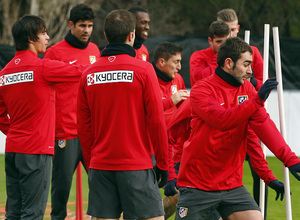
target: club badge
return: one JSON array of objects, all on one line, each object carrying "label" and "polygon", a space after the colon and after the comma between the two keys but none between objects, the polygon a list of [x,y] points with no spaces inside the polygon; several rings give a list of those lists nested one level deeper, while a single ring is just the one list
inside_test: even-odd
[{"label": "club badge", "polygon": [[147,61],[147,54],[142,54],[142,59],[143,61]]},{"label": "club badge", "polygon": [[187,216],[188,208],[182,207],[180,207],[179,211],[179,215],[182,219],[183,218]]},{"label": "club badge", "polygon": [[177,92],[177,85],[173,85],[171,86],[172,94],[173,94]]},{"label": "club badge", "polygon": [[58,140],[58,145],[60,148],[64,148],[66,145],[66,140]]},{"label": "club badge", "polygon": [[247,100],[248,100],[248,96],[246,95],[242,96],[238,96],[237,99],[238,97],[238,105],[242,103]]},{"label": "club badge", "polygon": [[94,56],[89,56],[90,62],[92,64],[96,62],[96,57]]}]

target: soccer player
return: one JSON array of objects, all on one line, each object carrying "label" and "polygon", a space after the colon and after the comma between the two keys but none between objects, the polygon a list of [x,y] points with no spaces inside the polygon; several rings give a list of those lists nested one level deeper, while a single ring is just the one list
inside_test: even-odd
[{"label": "soccer player", "polygon": [[[251,65],[254,78],[250,79],[253,80],[252,85],[253,83],[255,87],[257,92],[262,84],[263,76],[263,59],[257,47],[253,46],[251,46],[253,53],[252,57],[253,61]],[[217,20],[219,21],[223,21],[229,26],[230,32],[230,36],[233,37],[237,37],[237,36],[239,32],[240,26],[238,23],[238,18],[235,11],[234,10],[230,8],[225,8],[227,9],[223,9],[218,12],[217,13]]]},{"label": "soccer player", "polygon": [[136,54],[137,58],[145,61],[149,61],[149,54],[148,50],[144,44],[145,41],[147,40],[150,28],[150,18],[148,12],[144,9],[140,7],[133,7],[128,10],[131,12],[135,15],[136,19],[135,34],[135,39],[133,47],[134,47]]},{"label": "soccer player", "polygon": [[[80,161],[84,164],[81,147],[77,132],[77,97],[79,85],[79,80],[78,83],[62,83],[56,85],[56,110],[55,143],[55,153],[53,159],[52,175],[51,194],[51,204],[52,208],[51,215],[52,220],[63,219],[67,216],[67,203],[71,187],[73,174]],[[69,27],[70,29],[64,39],[47,49],[44,57],[69,63],[76,64],[92,64],[100,58],[100,52],[98,48],[94,43],[90,42],[90,37],[93,30],[93,21],[95,17],[93,10],[88,6],[84,4],[77,4],[70,10]],[[63,75],[66,73],[62,71],[61,74]]]},{"label": "soccer player", "polygon": [[[253,51],[253,53],[252,57],[253,61],[251,65],[252,69],[252,76],[250,79],[251,82],[257,90],[257,92],[262,84],[263,76],[263,59],[257,47],[250,45]],[[229,8],[225,8],[217,12],[217,20],[226,22],[226,23],[230,29],[231,33],[231,37],[237,37],[237,36],[239,32],[240,26],[238,22],[238,18],[236,13],[234,9]],[[252,166],[251,161],[247,154],[246,159],[249,164],[251,171],[253,179],[253,194],[254,198],[258,205],[259,205],[260,185],[260,179],[256,172],[254,170]],[[266,185],[265,190],[265,208],[264,215],[265,213],[264,219],[266,219],[267,213],[268,188]],[[211,71],[212,74],[215,71]]]},{"label": "soccer player", "polygon": [[177,72],[181,70],[181,57],[183,49],[180,45],[175,43],[169,42],[162,42],[156,47],[153,55],[154,57],[153,66],[155,70],[159,83],[160,87],[160,91],[162,98],[163,103],[165,120],[167,126],[175,110],[189,95],[186,89],[183,79],[179,73]]},{"label": "soccer player", "polygon": [[215,21],[211,23],[208,31],[209,35],[208,40],[210,47],[206,49],[196,51],[191,55],[190,60],[190,75],[191,87],[199,80],[211,75],[214,71],[217,65],[216,64],[217,53],[219,49],[221,44],[230,36],[230,30],[226,23],[222,21]]},{"label": "soccer player", "polygon": [[217,58],[218,67],[213,75],[197,82],[191,90],[191,103],[192,117],[191,126],[192,132],[187,144],[184,148],[178,178],[178,183],[180,194],[177,206],[175,219],[209,219],[215,209],[220,213],[223,219],[250,219],[257,220],[263,218],[257,204],[242,184],[243,168],[243,162],[246,154],[247,144],[247,129],[249,125],[257,135],[268,147],[290,170],[295,177],[300,181],[300,160],[291,150],[284,140],[263,106],[271,91],[278,83],[273,79],[269,79],[260,89],[258,93],[247,79],[247,75],[252,73],[251,65],[252,61],[252,48],[242,40],[236,37],[227,39],[220,47]]},{"label": "soccer player", "polygon": [[[143,219],[164,220],[164,213],[162,203],[162,197],[156,182],[155,173],[160,186],[164,186],[168,180],[167,143],[166,127],[163,116],[163,108],[158,84],[153,66],[149,63],[135,58],[136,54],[133,46],[135,35],[135,16],[127,10],[114,10],[107,15],[104,25],[104,32],[109,43],[103,51],[100,59],[85,71],[81,79],[78,97],[78,133],[81,143],[85,163],[88,169],[89,187],[89,201],[87,214],[94,219],[119,219],[122,211],[124,219]],[[155,154],[156,164],[154,173],[151,157],[151,143]]]},{"label": "soccer player", "polygon": [[[154,57],[153,66],[155,70],[158,80],[160,88],[160,93],[162,98],[164,109],[164,114],[166,125],[168,125],[173,115],[176,110],[183,102],[189,95],[187,91],[182,78],[178,72],[181,70],[181,64],[182,54],[183,48],[178,44],[170,42],[162,42],[155,48],[154,53]],[[163,201],[165,213],[166,213],[165,217],[166,219],[175,212],[173,211],[178,199],[178,195],[175,189],[176,184],[177,180],[177,176],[175,173],[174,164],[172,158],[172,148],[169,148],[169,177],[167,185],[165,187],[165,193],[166,196]],[[170,187],[173,193],[166,193]]]},{"label": "soccer player", "polygon": [[55,87],[56,83],[65,82],[78,82],[85,67],[72,65],[63,62],[37,58],[37,55],[45,52],[48,44],[49,36],[47,35],[45,22],[42,18],[31,15],[26,15],[13,24],[12,31],[16,49],[15,57],[5,66],[0,73],[1,82],[0,85],[0,125],[7,121],[7,114],[9,114],[10,120],[10,125],[7,134],[5,153],[6,187],[7,194],[6,213],[6,219],[43,219],[49,191],[51,166],[51,159],[54,152],[55,110]]}]

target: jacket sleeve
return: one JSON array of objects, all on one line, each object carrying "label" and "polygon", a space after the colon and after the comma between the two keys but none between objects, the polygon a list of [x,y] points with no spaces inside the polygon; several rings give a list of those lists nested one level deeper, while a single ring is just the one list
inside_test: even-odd
[{"label": "jacket sleeve", "polygon": [[91,156],[91,152],[93,144],[92,128],[91,119],[91,113],[89,108],[88,103],[87,97],[85,92],[86,78],[87,77],[83,77],[80,82],[80,85],[78,93],[77,108],[77,126],[78,134],[80,141],[84,160],[87,170],[89,169],[90,162]]},{"label": "jacket sleeve", "polygon": [[61,60],[57,57],[56,52],[54,49],[51,48],[53,47],[49,47],[46,51],[44,55],[44,58],[48,58],[52,60]]},{"label": "jacket sleeve", "polygon": [[206,68],[207,68],[209,64],[207,63],[205,59],[202,58],[198,51],[197,51],[193,53],[190,58],[190,74],[191,86],[192,86],[199,80],[205,78],[202,74],[202,71]]},{"label": "jacket sleeve", "polygon": [[180,162],[181,160],[183,149],[184,142],[189,138],[191,131],[190,121],[191,121],[190,98],[189,98],[179,107],[181,108],[177,109],[172,118],[167,128],[168,133],[169,145],[172,149],[173,153],[173,159],[174,163]]},{"label": "jacket sleeve", "polygon": [[7,135],[10,123],[10,118],[9,120],[7,109],[4,102],[2,94],[0,94],[0,130],[6,135]]},{"label": "jacket sleeve", "polygon": [[162,98],[163,108],[165,110],[170,109],[174,105],[172,100],[171,97],[165,97],[167,98]]},{"label": "jacket sleeve", "polygon": [[256,80],[257,80],[257,84],[255,89],[256,89],[258,92],[263,83],[263,59],[260,53],[260,52],[257,47],[253,46],[251,46],[251,47],[253,51],[253,60],[252,65],[251,65],[253,70],[253,74]]},{"label": "jacket sleeve", "polygon": [[[192,113],[197,115],[208,124],[212,127],[222,131],[226,131],[231,129],[248,120],[253,113],[263,106],[263,102],[256,94],[250,99],[235,107],[227,109],[220,105],[217,100],[213,98],[212,91],[209,87],[203,80],[201,83],[196,84],[194,88],[192,88],[191,93],[191,103]],[[195,91],[197,95],[192,95]]]},{"label": "jacket sleeve", "polygon": [[259,138],[270,150],[286,167],[289,167],[296,164],[300,162],[300,160],[286,143],[281,134],[274,123],[270,118],[269,114],[266,112],[265,108],[261,108],[251,116],[250,121],[249,123],[254,132],[256,133]]},{"label": "jacket sleeve", "polygon": [[160,90],[157,77],[154,70],[153,65],[148,65],[147,72],[143,75],[146,77],[144,81],[144,99],[145,103],[146,119],[148,127],[149,136],[152,144],[155,155],[156,162],[156,166],[163,170],[168,170],[168,143],[166,127],[163,111],[163,107],[161,99]]},{"label": "jacket sleeve", "polygon": [[251,163],[253,168],[259,177],[268,185],[271,181],[276,179],[274,175],[270,169],[263,153],[262,148],[256,135],[250,127],[248,127],[247,136],[247,152],[250,158]]},{"label": "jacket sleeve", "polygon": [[60,82],[79,82],[81,75],[86,68],[91,65],[71,65],[71,64],[56,60],[51,60],[46,58],[46,59],[41,60],[43,61],[44,73],[44,77],[46,81],[59,83]]},{"label": "jacket sleeve", "polygon": [[198,81],[207,77],[208,77],[214,73],[216,68],[217,68],[218,64],[217,63],[217,54],[215,54],[213,58],[211,63],[204,65],[202,65],[196,68],[195,71],[195,77],[196,81]]}]

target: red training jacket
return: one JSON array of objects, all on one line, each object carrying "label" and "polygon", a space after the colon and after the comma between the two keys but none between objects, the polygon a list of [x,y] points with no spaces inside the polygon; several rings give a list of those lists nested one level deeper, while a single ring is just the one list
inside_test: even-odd
[{"label": "red training jacket", "polygon": [[111,56],[104,56],[86,70],[81,78],[78,99],[78,133],[82,147],[83,154],[85,162],[88,168],[104,170],[136,170],[149,169],[153,168],[151,157],[151,141],[155,155],[156,163],[157,167],[163,170],[168,170],[167,153],[167,138],[166,127],[163,115],[163,108],[156,75],[152,64],[148,63],[125,54]]},{"label": "red training jacket", "polygon": [[183,78],[182,78],[180,74],[176,73],[175,77],[172,81],[168,82],[163,81],[163,80],[158,77],[157,76],[160,88],[160,91],[163,103],[164,111],[164,115],[166,123],[166,125],[168,125],[175,110],[175,109],[181,105],[182,101],[180,102],[175,106],[172,101],[171,96],[175,93],[180,90],[186,90],[186,89]]},{"label": "red training jacket", "polygon": [[[10,117],[10,127],[7,135],[5,152],[21,153],[28,154],[54,154],[55,109],[55,83],[64,82],[78,82],[82,73],[86,66],[80,66],[67,64],[63,62],[46,59],[41,59],[33,52],[27,51],[17,51],[15,57],[4,67],[0,73],[0,112],[7,111]],[[1,123],[5,118],[2,114],[0,119]],[[65,71],[65,75],[60,73]]]},{"label": "red training jacket", "polygon": [[[56,85],[56,113],[55,138],[56,140],[63,139],[70,139],[78,137],[77,130],[77,98],[79,85],[79,81],[76,83],[61,83]],[[90,42],[85,49],[79,49],[72,46],[63,39],[61,41],[47,49],[45,53],[45,58],[49,58],[53,60],[58,60],[63,61],[67,63],[74,64],[91,64],[97,61],[100,57],[100,52],[96,44]],[[61,72],[61,74],[65,74],[65,72]]]},{"label": "red training jacket", "polygon": [[[217,53],[214,52],[210,46],[209,48],[201,50],[196,51],[191,55],[190,60],[190,74],[191,86],[193,86],[197,81],[205,78],[213,74],[214,73],[217,66]],[[253,46],[251,46],[253,53],[252,57],[253,61],[251,65],[255,79],[257,80],[256,90],[258,91],[260,88],[262,84],[263,78],[263,59],[257,47]]]},{"label": "red training jacket", "polygon": [[144,61],[149,61],[149,54],[148,50],[144,44],[142,44],[142,45],[139,49],[135,49],[136,54],[136,58],[137,58]]},{"label": "red training jacket", "polygon": [[235,87],[230,85],[215,74],[196,83],[191,91],[191,103],[192,117],[191,126],[192,130],[188,144],[184,146],[180,169],[178,179],[178,186],[196,188],[209,191],[215,191],[232,189],[243,185],[242,179],[243,173],[243,163],[247,149],[247,128],[249,125],[258,136],[275,155],[288,167],[300,162],[297,156],[291,150],[284,140],[266,111],[252,84],[245,79],[243,86]]}]

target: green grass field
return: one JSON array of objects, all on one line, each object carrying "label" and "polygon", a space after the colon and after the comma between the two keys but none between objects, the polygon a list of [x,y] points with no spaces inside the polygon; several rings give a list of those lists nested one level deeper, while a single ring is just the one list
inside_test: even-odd
[{"label": "green grass field", "polygon": [[[286,219],[285,208],[285,201],[275,201],[276,192],[273,189],[269,188],[269,196],[268,203],[267,220],[282,220]],[[291,199],[292,203],[292,207],[293,219],[300,219],[300,183],[290,174],[290,182],[292,194]],[[5,189],[5,178],[4,159],[4,155],[0,155],[0,219],[4,219],[5,211],[6,192]],[[277,178],[281,181],[283,181],[283,167],[281,162],[277,158],[271,157],[266,157],[270,167]],[[74,174],[72,189],[71,190],[68,208],[68,219],[74,219],[75,213],[76,189],[76,179]],[[252,193],[252,179],[248,163],[244,163],[244,183],[248,190]],[[84,202],[83,207],[84,213],[87,208],[88,189],[87,178],[85,171],[83,171],[83,178],[82,182],[83,186],[83,200]],[[50,207],[49,205],[46,212],[45,219],[50,219],[49,215]],[[168,219],[174,220],[174,216]],[[50,202],[50,198],[48,201]]]}]

